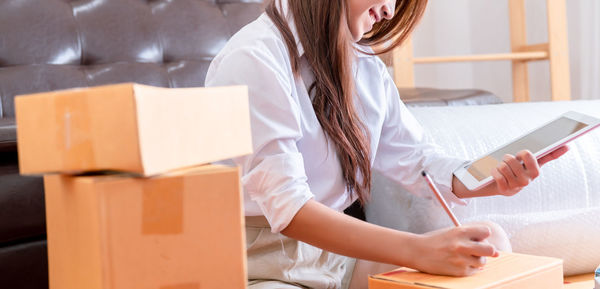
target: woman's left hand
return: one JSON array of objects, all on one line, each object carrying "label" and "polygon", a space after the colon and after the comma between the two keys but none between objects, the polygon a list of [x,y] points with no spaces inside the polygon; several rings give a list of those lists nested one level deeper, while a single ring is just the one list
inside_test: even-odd
[{"label": "woman's left hand", "polygon": [[515,156],[508,154],[504,156],[503,161],[496,168],[492,170],[492,175],[496,183],[499,196],[500,195],[511,196],[516,194],[524,187],[528,185],[532,181],[539,176],[540,167],[548,162],[558,158],[564,154],[569,150],[568,146],[562,146],[551,153],[537,160],[530,151],[526,150],[521,151]]}]

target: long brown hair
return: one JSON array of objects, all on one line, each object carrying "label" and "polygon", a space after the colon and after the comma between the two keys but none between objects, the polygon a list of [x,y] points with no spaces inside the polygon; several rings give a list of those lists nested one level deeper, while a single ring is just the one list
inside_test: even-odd
[{"label": "long brown hair", "polygon": [[[371,186],[370,146],[368,132],[357,114],[353,103],[354,85],[352,74],[352,64],[354,53],[351,35],[347,23],[346,0],[288,0],[289,6],[307,61],[315,76],[315,82],[310,85],[309,92],[314,96],[312,102],[317,118],[329,140],[333,141],[341,165],[346,186],[350,194],[356,193],[362,205],[369,199]],[[384,48],[374,54],[384,53],[401,44],[408,36],[424,12],[427,0],[396,0],[395,16],[390,20],[377,23],[373,28],[359,43],[365,45],[384,45]],[[266,13],[272,20],[284,38],[290,57],[293,72],[297,75],[300,73],[300,58],[294,37],[287,23],[277,7],[278,0],[273,0],[266,6]]]}]

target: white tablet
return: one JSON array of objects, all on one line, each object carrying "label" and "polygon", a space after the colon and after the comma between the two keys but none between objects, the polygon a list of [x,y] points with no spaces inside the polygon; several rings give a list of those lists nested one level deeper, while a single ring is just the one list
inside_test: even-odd
[{"label": "white tablet", "polygon": [[485,155],[480,157],[456,170],[453,174],[470,190],[476,190],[492,182],[493,178],[491,174],[492,169],[498,166],[505,154],[516,155],[519,151],[527,149],[538,159],[550,153],[565,144],[599,126],[600,126],[600,119],[576,112],[570,111],[547,123],[500,147]]}]

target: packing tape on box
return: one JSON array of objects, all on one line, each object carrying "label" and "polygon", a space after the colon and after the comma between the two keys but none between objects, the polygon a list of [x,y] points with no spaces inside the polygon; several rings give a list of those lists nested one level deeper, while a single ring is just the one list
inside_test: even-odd
[{"label": "packing tape on box", "polygon": [[62,136],[57,136],[60,138],[57,143],[62,144],[65,153],[63,155],[64,166],[68,168],[79,167],[92,167],[95,163],[93,151],[93,144],[90,132],[91,131],[88,105],[86,97],[74,97],[56,96],[54,106],[56,114],[56,123],[63,125]]},{"label": "packing tape on box", "polygon": [[173,177],[171,178],[164,178],[148,179],[143,182],[142,232],[145,235],[156,235],[179,234],[183,232],[184,179],[180,177]]},{"label": "packing tape on box", "polygon": [[[495,221],[503,226],[510,238],[515,252],[537,255],[547,255],[563,259],[565,274],[569,275],[593,272],[600,259],[598,244],[600,237],[600,129],[596,129],[569,144],[570,151],[559,159],[542,166],[541,176],[513,197],[500,197],[476,198],[466,207],[457,206],[453,209],[458,218],[464,222],[483,220]],[[427,133],[429,138],[451,156],[473,159],[571,109],[600,118],[600,100],[587,101],[519,103],[494,105],[451,107],[416,107],[410,109]],[[379,174],[374,174],[372,201],[365,207],[367,219],[371,222],[402,230],[420,233],[452,225],[448,217],[435,201],[414,196],[395,183]]]}]

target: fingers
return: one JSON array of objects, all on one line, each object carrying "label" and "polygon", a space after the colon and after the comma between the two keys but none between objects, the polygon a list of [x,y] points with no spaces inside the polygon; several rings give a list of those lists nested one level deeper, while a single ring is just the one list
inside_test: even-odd
[{"label": "fingers", "polygon": [[[502,161],[496,168],[492,170],[492,176],[496,182],[498,187],[498,192],[507,192],[517,187],[521,187],[517,181],[517,177],[506,161]],[[503,159],[508,160],[508,155]],[[517,172],[518,174],[518,169]]]},{"label": "fingers", "polygon": [[523,162],[523,164],[525,171],[526,175],[533,179],[538,178],[539,174],[540,167],[538,162],[531,152],[527,150],[523,150],[517,154],[516,159]]},{"label": "fingers", "polygon": [[508,182],[504,176],[499,172],[498,168],[494,168],[491,173],[491,174],[497,185],[497,188],[499,192],[503,192],[508,190]]},{"label": "fingers", "polygon": [[514,156],[508,154],[504,156],[502,161],[497,167],[492,170],[491,174],[497,186],[498,193],[504,195],[514,195],[533,180],[539,176],[541,166],[548,162],[558,158],[569,151],[569,146],[563,145],[549,154],[537,160],[533,154],[527,150],[522,150]]},{"label": "fingers", "polygon": [[451,275],[460,276],[469,276],[474,274],[481,270],[485,265],[487,262],[487,258],[485,257],[470,256],[464,260],[463,261],[461,265],[454,269],[457,272]]},{"label": "fingers", "polygon": [[478,226],[462,226],[461,228],[462,232],[466,239],[470,241],[465,243],[466,245],[462,248],[462,253],[475,256],[495,256],[497,252],[494,246],[484,241],[491,236],[491,229],[486,226],[476,225]]},{"label": "fingers", "polygon": [[469,226],[464,226],[460,227],[462,231],[462,234],[470,240],[475,241],[482,241],[486,239],[491,236],[491,232],[490,228],[486,226],[476,225],[473,225]]},{"label": "fingers", "polygon": [[[507,154],[503,159],[505,166],[502,166],[502,170],[500,171],[507,179],[510,187],[523,187],[529,184],[530,177],[526,171],[524,166],[518,158]],[[519,153],[526,157],[532,154],[525,151]]]},{"label": "fingers", "polygon": [[479,268],[484,267],[484,266],[487,262],[487,258],[485,257],[472,256],[470,261],[471,265],[470,266],[474,268]]},{"label": "fingers", "polygon": [[494,257],[498,255],[498,253],[494,246],[484,240],[492,234],[489,228],[485,226],[465,226],[461,228],[463,233],[466,238],[462,241],[460,246],[457,248],[457,252],[463,256],[463,265],[462,269],[465,271],[461,275],[470,275],[474,273],[486,264],[487,260],[486,257]]},{"label": "fingers", "polygon": [[445,275],[459,277],[463,277],[470,276],[474,274],[475,274],[481,270],[481,267],[479,267],[460,265],[462,266],[455,267],[451,267],[447,269],[449,271],[446,273],[442,275]]},{"label": "fingers", "polygon": [[556,158],[557,158],[563,155],[570,150],[569,146],[568,145],[564,145],[562,146],[550,154],[553,156]]},{"label": "fingers", "polygon": [[417,269],[426,272],[437,274],[456,276],[469,276],[479,271],[487,262],[486,258],[491,256],[495,257],[499,255],[495,247],[486,241],[491,235],[491,230],[488,226],[482,225],[469,225],[443,229],[426,234],[423,244],[427,244],[426,247],[428,253],[421,254],[423,257]]},{"label": "fingers", "polygon": [[539,176],[540,166],[538,162],[531,152],[527,150],[522,150],[514,156],[508,154],[503,157],[503,161],[490,173],[496,182],[498,190],[500,194],[509,195],[515,194],[530,183],[531,181]]},{"label": "fingers", "polygon": [[541,166],[548,162],[556,159],[560,157],[569,151],[569,147],[566,145],[560,147],[559,148],[547,155],[539,159],[541,160],[537,161],[539,162],[539,166]]},{"label": "fingers", "polygon": [[497,251],[495,247],[491,244],[486,242],[468,242],[464,247],[460,249],[460,253],[462,253],[470,256],[483,257],[493,257],[497,255]]}]

